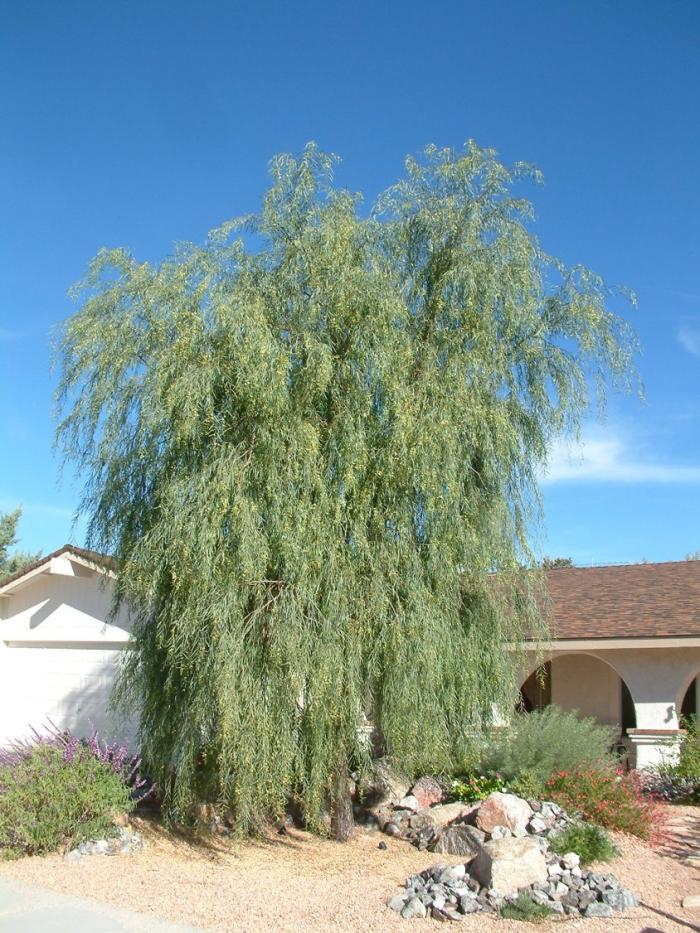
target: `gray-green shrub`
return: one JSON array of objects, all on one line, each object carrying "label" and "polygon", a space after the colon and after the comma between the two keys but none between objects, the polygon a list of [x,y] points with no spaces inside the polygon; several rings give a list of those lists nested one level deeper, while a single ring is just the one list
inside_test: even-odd
[{"label": "gray-green shrub", "polygon": [[613,767],[618,761],[610,750],[616,737],[615,728],[598,724],[592,717],[580,718],[573,712],[566,711],[556,706],[550,706],[540,711],[515,714],[510,726],[494,736],[485,749],[480,764],[481,773],[498,774],[511,790],[524,796],[539,796],[546,781],[553,773],[583,768]]},{"label": "gray-green shrub", "polygon": [[82,746],[76,749],[71,759],[67,761],[60,747],[40,742],[24,755],[0,768],[0,857],[13,858],[22,855],[41,854],[114,833],[113,818],[115,813],[132,811],[134,805],[129,788],[120,775]]}]

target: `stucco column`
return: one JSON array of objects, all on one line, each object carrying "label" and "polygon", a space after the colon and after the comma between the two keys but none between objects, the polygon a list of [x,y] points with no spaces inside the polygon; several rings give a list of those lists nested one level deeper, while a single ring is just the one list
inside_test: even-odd
[{"label": "stucco column", "polygon": [[682,733],[679,728],[679,706],[682,699],[679,695],[700,667],[700,649],[656,648],[624,649],[610,652],[612,662],[627,684],[634,702],[636,717],[636,728],[627,731],[635,753],[635,766],[641,769],[672,761],[677,757],[679,739]]}]

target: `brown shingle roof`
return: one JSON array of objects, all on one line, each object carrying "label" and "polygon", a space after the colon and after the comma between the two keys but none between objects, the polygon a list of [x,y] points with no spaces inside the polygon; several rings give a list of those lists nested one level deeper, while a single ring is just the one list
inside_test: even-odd
[{"label": "brown shingle roof", "polygon": [[112,557],[90,550],[78,547],[71,544],[66,544],[60,548],[42,557],[11,574],[0,578],[0,586],[4,586],[16,580],[47,563],[53,558],[69,552],[87,561],[109,569],[116,569],[116,560]]},{"label": "brown shingle roof", "polygon": [[545,572],[552,605],[551,628],[555,639],[650,638],[700,636],[700,560],[583,568],[576,567],[555,569]]}]

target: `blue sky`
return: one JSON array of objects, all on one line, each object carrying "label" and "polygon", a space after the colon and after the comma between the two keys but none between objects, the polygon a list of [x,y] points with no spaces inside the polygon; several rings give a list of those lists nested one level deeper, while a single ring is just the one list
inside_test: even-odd
[{"label": "blue sky", "polygon": [[459,146],[467,137],[496,148],[505,160],[530,160],[544,170],[546,185],[532,191],[542,244],[568,262],[580,262],[638,292],[638,311],[619,305],[638,331],[644,349],[638,361],[646,402],[613,396],[605,423],[587,422],[581,449],[553,449],[550,474],[543,484],[547,528],[537,544],[542,553],[572,556],[579,563],[677,559],[700,547],[700,173],[700,4],[695,0],[459,2],[230,2],[10,3],[1,4],[0,66],[0,510],[23,502],[22,546],[49,551],[71,538],[81,544],[81,525],[70,531],[78,490],[69,471],[59,485],[59,465],[52,453],[54,379],[49,372],[49,330],[72,311],[65,293],[100,246],[128,245],[139,258],[159,259],[180,239],[200,240],[209,228],[234,215],[256,209],[267,182],[266,163],[278,151],[298,151],[309,138],[344,157],[338,181],[372,197],[400,174],[403,157],[430,143]]}]

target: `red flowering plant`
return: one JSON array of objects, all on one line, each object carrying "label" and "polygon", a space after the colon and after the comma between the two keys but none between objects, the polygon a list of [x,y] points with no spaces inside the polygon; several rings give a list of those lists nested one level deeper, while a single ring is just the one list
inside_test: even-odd
[{"label": "red flowering plant", "polygon": [[555,772],[546,782],[546,797],[556,802],[571,814],[577,813],[583,820],[610,829],[630,833],[653,843],[657,842],[663,835],[664,815],[656,800],[643,793],[639,778],[633,773],[625,774],[621,770],[580,768],[575,770]]}]

